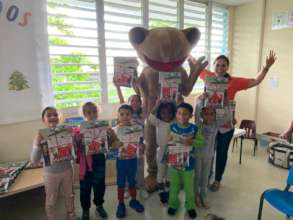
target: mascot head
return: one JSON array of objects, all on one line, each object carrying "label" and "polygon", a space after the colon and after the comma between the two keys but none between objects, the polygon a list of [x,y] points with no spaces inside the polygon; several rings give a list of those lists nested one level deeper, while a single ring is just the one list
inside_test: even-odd
[{"label": "mascot head", "polygon": [[135,49],[140,59],[148,65],[155,70],[160,71],[172,71],[181,66],[188,56],[193,47],[195,46],[198,41],[200,37],[200,31],[196,28],[189,28],[181,30],[174,28],[164,27],[166,28],[157,28],[149,30],[140,27],[136,27],[131,29],[129,33],[129,39],[132,45]]}]

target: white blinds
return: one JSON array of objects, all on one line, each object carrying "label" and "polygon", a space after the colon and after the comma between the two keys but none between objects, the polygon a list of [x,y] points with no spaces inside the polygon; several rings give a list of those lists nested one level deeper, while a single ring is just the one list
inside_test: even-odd
[{"label": "white blinds", "polygon": [[212,12],[212,17],[211,38],[211,62],[213,62],[216,57],[221,54],[228,55],[228,43],[229,23],[229,13],[228,9],[224,8],[217,7],[213,7]]},{"label": "white blinds", "polygon": [[[118,56],[124,56],[128,57],[131,56],[135,57],[137,56],[135,51],[131,45],[128,39],[128,33],[131,28],[137,26],[142,26],[142,19],[141,0],[104,0],[104,16],[105,36],[106,58],[107,72],[108,90],[108,94],[109,102],[117,102],[118,100],[116,90],[112,82],[114,69],[113,62],[113,57]],[[133,93],[133,89],[123,88],[123,92],[126,97]]]},{"label": "white blinds", "polygon": [[65,0],[61,1],[55,0],[48,0],[47,8],[48,18],[49,51],[50,55],[52,77],[52,81],[54,92],[54,97],[56,106],[61,108],[66,107],[79,106],[81,102],[90,101],[98,101],[100,97],[99,63],[97,26],[96,15],[96,6],[94,0]]}]

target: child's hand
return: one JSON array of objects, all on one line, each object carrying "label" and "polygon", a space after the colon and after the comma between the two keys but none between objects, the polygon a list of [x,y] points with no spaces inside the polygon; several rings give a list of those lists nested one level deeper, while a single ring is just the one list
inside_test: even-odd
[{"label": "child's hand", "polygon": [[209,94],[206,92],[202,93],[199,97],[198,95],[198,99],[203,100],[209,98]]},{"label": "child's hand", "polygon": [[41,143],[43,139],[43,138],[40,133],[38,133],[35,139],[36,141],[36,146],[39,148],[41,148]]},{"label": "child's hand", "polygon": [[111,136],[112,134],[113,136],[114,132],[112,128],[110,126],[107,130],[107,134]]},{"label": "child's hand", "polygon": [[193,138],[194,137],[190,136],[186,138],[185,143],[187,146],[191,146],[193,143]]}]

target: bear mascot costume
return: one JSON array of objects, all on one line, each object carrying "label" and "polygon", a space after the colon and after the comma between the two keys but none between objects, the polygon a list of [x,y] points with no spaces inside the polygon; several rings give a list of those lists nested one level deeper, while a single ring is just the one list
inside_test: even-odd
[{"label": "bear mascot costume", "polygon": [[[200,37],[200,31],[196,28],[189,28],[181,30],[174,28],[165,27],[163,28],[155,28],[150,30],[140,27],[133,27],[129,33],[129,40],[136,51],[138,56],[146,65],[136,82],[136,86],[142,98],[143,104],[143,109],[147,116],[148,116],[160,95],[159,72],[181,72],[181,83],[178,90],[179,94],[187,97],[191,92],[196,81],[201,71],[206,67],[208,63],[204,61],[204,57],[199,58],[195,65],[189,61],[190,72],[189,76],[182,66],[184,62],[188,57],[192,49],[196,44]],[[146,188],[149,192],[155,191],[157,186],[156,177],[157,173],[156,156],[156,141],[155,128],[147,120],[145,126],[146,155],[148,170],[148,175],[145,180]]]}]

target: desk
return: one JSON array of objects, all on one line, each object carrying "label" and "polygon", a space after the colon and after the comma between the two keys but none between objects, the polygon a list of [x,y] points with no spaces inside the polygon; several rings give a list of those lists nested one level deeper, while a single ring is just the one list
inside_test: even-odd
[{"label": "desk", "polygon": [[[233,138],[238,138],[245,135],[246,134],[246,130],[244,129],[235,128],[233,135]],[[242,141],[240,147],[239,163],[240,165],[242,161]],[[234,145],[234,143],[232,144]],[[232,147],[234,148],[234,146]]]},{"label": "desk", "polygon": [[8,193],[0,194],[0,198],[1,198],[9,196],[22,192],[34,189],[40,187],[44,185],[43,180],[43,173],[42,168],[39,168],[35,169],[26,169],[21,172],[17,177],[15,180],[15,181],[11,186],[8,191]]}]

